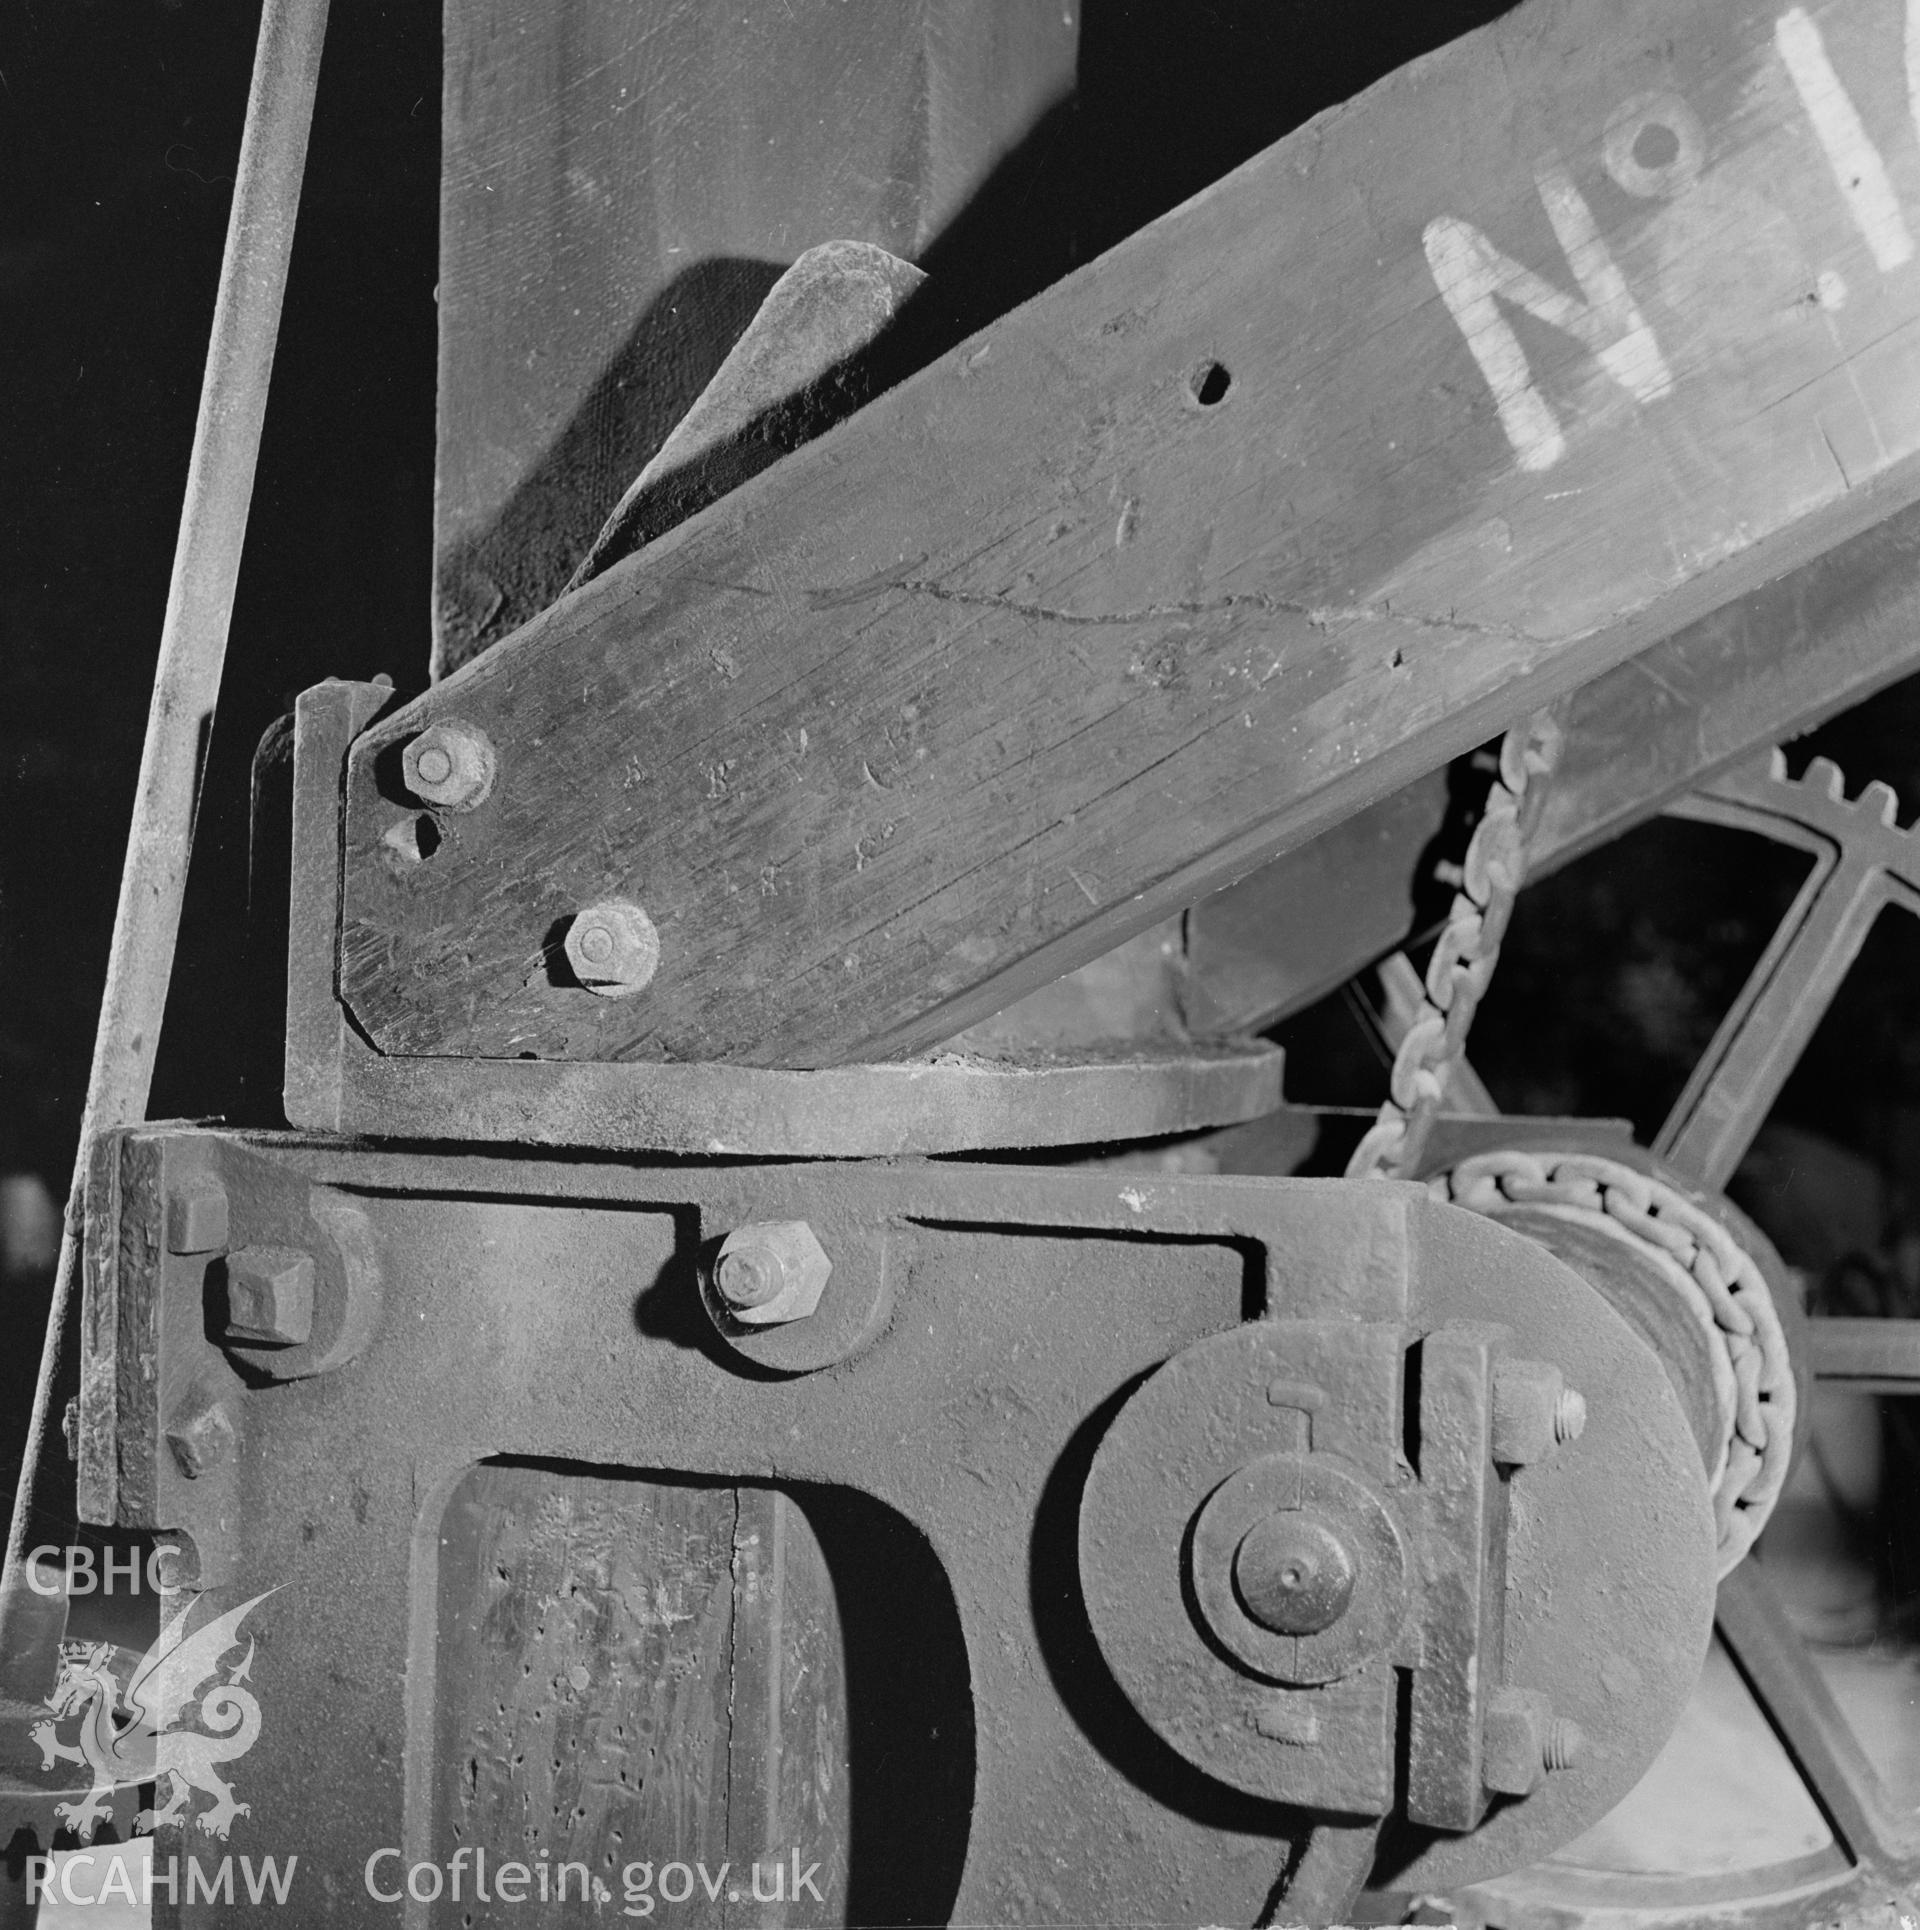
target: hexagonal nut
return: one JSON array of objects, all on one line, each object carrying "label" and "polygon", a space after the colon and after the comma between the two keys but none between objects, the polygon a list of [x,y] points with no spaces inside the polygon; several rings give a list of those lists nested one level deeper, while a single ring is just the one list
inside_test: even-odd
[{"label": "hexagonal nut", "polygon": [[712,1289],[732,1320],[753,1327],[803,1320],[817,1309],[833,1265],[806,1221],[750,1224],[733,1230],[724,1238],[711,1268]]},{"label": "hexagonal nut", "polygon": [[497,767],[495,752],[483,730],[454,718],[431,724],[403,748],[402,767],[407,788],[422,801],[447,811],[468,812],[483,804],[493,788]]},{"label": "hexagonal nut", "polygon": [[216,1179],[199,1175],[171,1190],[167,1199],[165,1221],[167,1250],[174,1255],[187,1256],[221,1252],[226,1247],[229,1235],[229,1207],[226,1192]]},{"label": "hexagonal nut", "polygon": [[1501,1687],[1490,1695],[1483,1724],[1482,1783],[1492,1792],[1515,1796],[1529,1795],[1546,1777],[1546,1742],[1553,1718],[1547,1697],[1535,1691]]},{"label": "hexagonal nut", "polygon": [[228,1316],[223,1334],[226,1340],[254,1345],[281,1346],[302,1345],[312,1337],[315,1270],[311,1255],[296,1249],[248,1246],[230,1254],[227,1263]]},{"label": "hexagonal nut", "polygon": [[1521,1359],[1501,1359],[1495,1363],[1492,1394],[1491,1453],[1496,1464],[1520,1468],[1546,1459],[1563,1443],[1578,1438],[1585,1425],[1586,1411],[1584,1398],[1567,1386],[1559,1369],[1550,1363]]},{"label": "hexagonal nut", "polygon": [[647,986],[659,965],[660,947],[657,931],[644,909],[629,900],[600,901],[579,911],[565,932],[564,947],[568,962],[581,985],[600,996],[614,998],[631,996]]},{"label": "hexagonal nut", "polygon": [[231,1457],[237,1438],[234,1424],[224,1401],[196,1392],[184,1399],[169,1418],[165,1433],[168,1446],[183,1477],[196,1480]]}]

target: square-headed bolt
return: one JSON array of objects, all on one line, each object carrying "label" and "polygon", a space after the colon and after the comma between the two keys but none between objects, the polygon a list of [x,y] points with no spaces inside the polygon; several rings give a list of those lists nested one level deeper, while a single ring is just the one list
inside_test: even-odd
[{"label": "square-headed bolt", "polygon": [[226,1192],[217,1179],[198,1175],[171,1189],[167,1197],[165,1223],[167,1250],[174,1255],[187,1256],[220,1252],[226,1248],[229,1236],[229,1210]]},{"label": "square-headed bolt", "polygon": [[1581,1394],[1566,1385],[1560,1370],[1548,1362],[1503,1358],[1495,1363],[1491,1423],[1491,1458],[1500,1465],[1520,1468],[1546,1459],[1561,1445],[1578,1438],[1586,1422],[1586,1404]]},{"label": "square-headed bolt", "polygon": [[808,1318],[817,1308],[833,1265],[806,1221],[749,1224],[727,1234],[712,1265],[712,1287],[732,1319],[746,1325],[773,1325]]},{"label": "square-headed bolt", "polygon": [[233,1421],[224,1401],[195,1388],[180,1403],[168,1418],[165,1433],[168,1446],[181,1473],[188,1479],[197,1479],[230,1457],[236,1437]]},{"label": "square-headed bolt", "polygon": [[314,1262],[309,1254],[295,1249],[249,1246],[232,1253],[227,1260],[228,1315],[223,1338],[254,1345],[289,1346],[303,1344],[311,1337],[314,1293]]},{"label": "square-headed bolt", "polygon": [[1519,1796],[1530,1794],[1545,1777],[1545,1739],[1551,1712],[1546,1697],[1536,1692],[1502,1687],[1490,1695],[1483,1725],[1482,1782],[1495,1793]]},{"label": "square-headed bolt", "polygon": [[1573,1767],[1583,1751],[1585,1738],[1576,1722],[1554,1715],[1548,1697],[1536,1691],[1504,1687],[1491,1692],[1483,1726],[1482,1780],[1486,1788],[1498,1794],[1525,1796],[1538,1787],[1548,1773]]}]

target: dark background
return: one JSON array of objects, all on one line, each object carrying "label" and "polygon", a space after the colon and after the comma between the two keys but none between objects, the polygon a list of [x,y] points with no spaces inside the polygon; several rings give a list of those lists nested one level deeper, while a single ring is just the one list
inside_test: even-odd
[{"label": "dark background", "polygon": [[[257,0],[20,0],[0,17],[0,301],[9,372],[0,401],[0,1093],[0,1172],[36,1172],[59,1197],[70,1173],[258,21]],[[391,673],[404,690],[425,681],[430,567],[440,37],[434,0],[335,0],[183,940],[153,1100],[155,1117],[233,1111],[240,1073],[232,1014],[244,999],[245,773],[254,744],[296,690],[323,677]],[[1408,5],[1086,1],[1078,100],[1028,153],[1022,178],[936,244],[943,282],[968,289],[968,321],[1044,286],[1325,106],[1503,9],[1480,0]]]}]

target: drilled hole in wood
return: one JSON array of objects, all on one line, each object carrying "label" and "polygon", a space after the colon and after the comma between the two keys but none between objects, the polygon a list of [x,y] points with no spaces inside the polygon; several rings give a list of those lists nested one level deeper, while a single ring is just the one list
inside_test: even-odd
[{"label": "drilled hole in wood", "polygon": [[423,813],[399,820],[382,835],[382,842],[402,861],[409,864],[421,862],[433,856],[442,842],[442,833],[436,819],[431,814]]},{"label": "drilled hole in wood", "polygon": [[1190,378],[1190,388],[1195,400],[1203,407],[1212,407],[1224,400],[1231,388],[1232,377],[1224,365],[1216,361],[1208,361],[1195,370]]}]

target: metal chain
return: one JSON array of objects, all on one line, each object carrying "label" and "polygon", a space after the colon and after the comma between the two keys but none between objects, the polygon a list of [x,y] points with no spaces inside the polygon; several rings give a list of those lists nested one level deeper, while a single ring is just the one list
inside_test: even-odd
[{"label": "metal chain", "polygon": [[1721,1422],[1710,1480],[1723,1576],[1746,1554],[1771,1513],[1787,1475],[1798,1400],[1787,1347],[1766,1277],[1717,1220],[1664,1180],[1598,1155],[1499,1151],[1472,1157],[1428,1183],[1433,1196],[1496,1218],[1523,1205],[1603,1232],[1630,1245],[1671,1286],[1712,1343],[1708,1351]]},{"label": "metal chain", "polygon": [[1442,878],[1457,885],[1451,909],[1428,964],[1418,1013],[1395,1053],[1387,1099],[1351,1157],[1345,1173],[1352,1178],[1397,1178],[1411,1175],[1419,1161],[1453,1069],[1462,1056],[1474,1014],[1491,979],[1515,899],[1524,880],[1528,845],[1544,803],[1546,783],[1558,761],[1563,732],[1545,709],[1508,732],[1500,747],[1497,774],[1456,876]]}]

